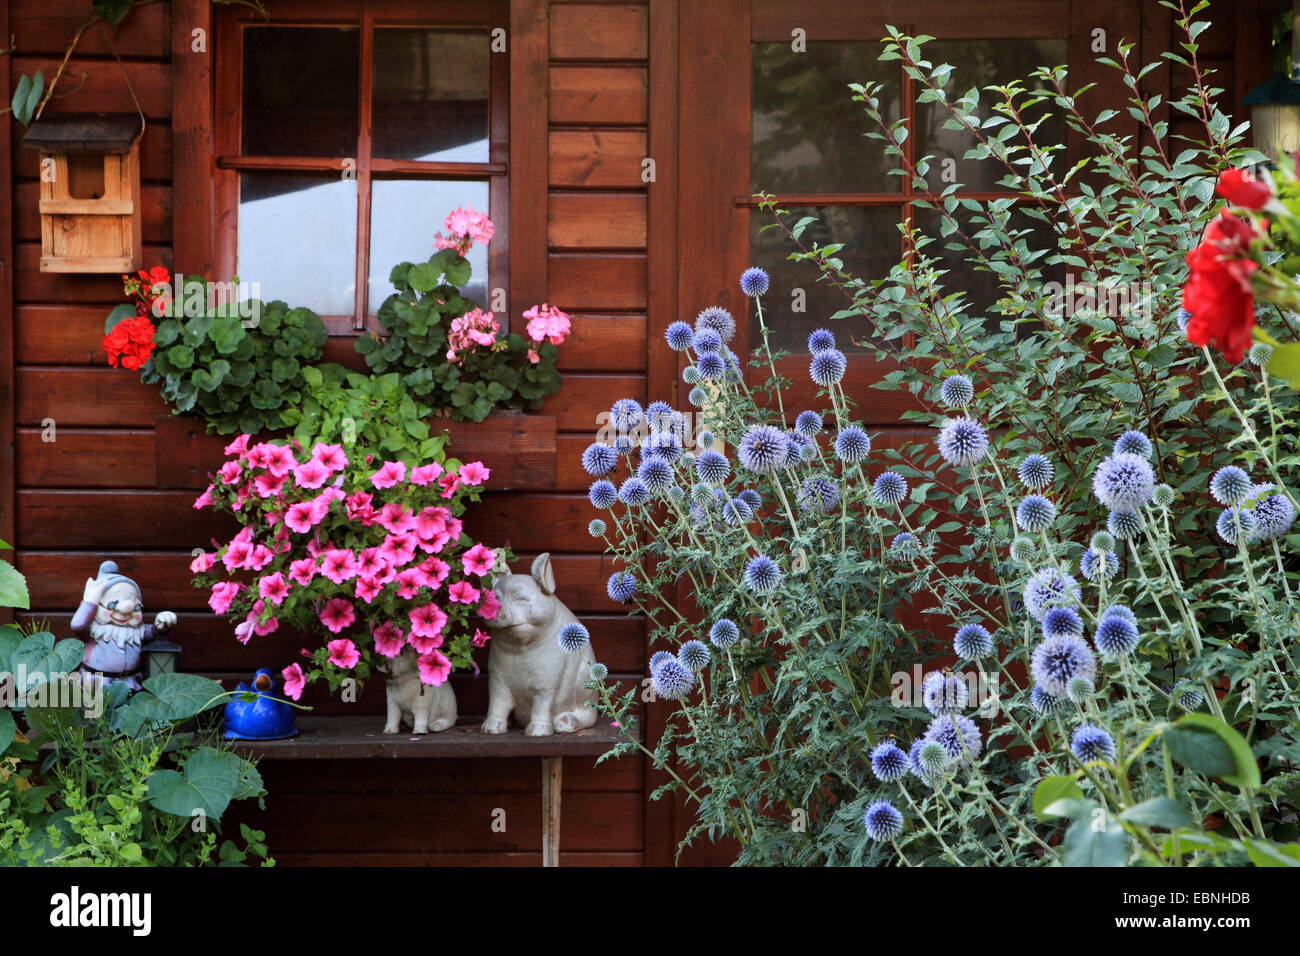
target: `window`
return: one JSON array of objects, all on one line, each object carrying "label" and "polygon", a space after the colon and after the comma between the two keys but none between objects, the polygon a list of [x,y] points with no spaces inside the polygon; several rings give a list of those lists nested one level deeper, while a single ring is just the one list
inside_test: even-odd
[{"label": "window", "polygon": [[[795,219],[809,215],[821,220],[803,235],[806,243],[843,242],[842,258],[848,271],[863,279],[881,278],[905,255],[899,224],[914,218],[928,234],[938,236],[937,212],[914,205],[926,195],[913,190],[910,178],[888,175],[893,163],[881,142],[864,137],[869,121],[846,87],[851,83],[882,83],[881,111],[890,121],[905,115],[910,132],[909,147],[918,156],[933,155],[930,177],[937,177],[947,159],[965,193],[986,199],[1009,194],[996,184],[1005,172],[995,164],[962,159],[972,144],[967,133],[943,128],[948,113],[941,107],[916,103],[912,85],[897,62],[878,63],[878,41],[808,39],[805,50],[795,51],[790,41],[759,41],[751,44],[751,191],[772,192]],[[762,229],[772,217],[750,204],[750,259],[770,272],[775,290],[804,289],[806,310],[798,313],[779,303],[769,319],[774,344],[795,352],[805,351],[807,334],[847,305],[843,294],[819,279],[813,264],[788,262],[789,244],[782,232]],[[949,94],[1025,77],[1036,67],[1066,63],[1069,41],[1064,37],[935,40],[925,44],[926,58],[955,68],[947,81]],[[996,297],[995,277],[965,267],[962,253],[944,249],[941,241],[926,250],[943,261],[946,286],[964,288],[975,311],[985,309]],[[1064,143],[1067,133],[1063,120],[1053,116],[1036,133],[1041,142]],[[1040,225],[1026,217],[1025,226]]]},{"label": "window", "polygon": [[314,309],[335,333],[375,326],[376,309],[393,290],[387,276],[396,263],[428,259],[445,214],[461,205],[488,213],[499,226],[492,244],[469,252],[474,275],[466,294],[486,306],[489,288],[504,284],[507,247],[508,57],[493,51],[493,30],[504,26],[507,13],[503,2],[403,4],[389,0],[297,4],[270,23],[245,12],[223,11],[218,42],[239,66],[217,71],[217,113],[218,271],[258,285],[261,297]]}]

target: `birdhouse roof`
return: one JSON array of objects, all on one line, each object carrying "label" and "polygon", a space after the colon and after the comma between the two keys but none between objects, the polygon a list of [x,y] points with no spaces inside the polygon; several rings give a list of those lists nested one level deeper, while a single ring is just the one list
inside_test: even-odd
[{"label": "birdhouse roof", "polygon": [[138,114],[60,114],[35,120],[29,127],[23,139],[24,146],[48,152],[96,152],[107,153],[128,151],[143,132],[143,122]]}]

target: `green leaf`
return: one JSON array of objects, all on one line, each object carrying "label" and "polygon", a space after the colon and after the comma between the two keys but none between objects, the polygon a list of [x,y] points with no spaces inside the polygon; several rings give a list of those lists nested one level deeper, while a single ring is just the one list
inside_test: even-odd
[{"label": "green leaf", "polygon": [[56,676],[70,673],[80,664],[84,651],[84,645],[80,640],[72,639],[57,641],[54,634],[43,632],[27,637],[14,651],[12,657],[12,668],[15,673],[25,668],[28,687],[19,688],[20,694],[30,687],[49,680]]},{"label": "green leaf", "polygon": [[422,293],[429,292],[437,286],[439,274],[437,268],[429,263],[420,263],[410,268],[407,278],[412,288]]},{"label": "green leaf", "polygon": [[224,754],[209,748],[197,752],[187,759],[179,772],[171,769],[156,770],[148,779],[146,800],[162,812],[189,819],[199,810],[210,820],[218,820],[228,805],[239,785],[238,767]]},{"label": "green leaf", "polygon": [[1041,818],[1046,818],[1045,813],[1046,809],[1060,801],[1067,799],[1083,799],[1083,793],[1073,776],[1052,776],[1042,780],[1035,789],[1033,801],[1033,809],[1035,814]]},{"label": "green leaf", "polygon": [[1300,343],[1276,344],[1272,356],[1265,368],[1270,375],[1285,379],[1294,389],[1300,390]]},{"label": "green leaf", "polygon": [[1138,825],[1172,830],[1193,823],[1191,815],[1182,805],[1166,797],[1157,797],[1130,807],[1120,814],[1120,819]]},{"label": "green leaf", "polygon": [[117,27],[130,12],[132,5],[132,0],[94,0],[93,5],[94,13],[113,27]]},{"label": "green leaf", "polygon": [[1161,852],[1164,857],[1172,857],[1175,837],[1176,836],[1180,852],[1191,852],[1201,850],[1208,850],[1216,852],[1227,852],[1234,849],[1234,844],[1213,833],[1194,831],[1178,831],[1170,836],[1161,844]]},{"label": "green leaf", "polygon": [[132,304],[124,303],[116,306],[112,309],[106,318],[105,325],[105,334],[108,334],[118,324],[125,319],[133,317],[137,314],[136,309]]},{"label": "green leaf", "polygon": [[1180,718],[1173,727],[1167,729],[1163,735],[1171,756],[1180,763],[1209,776],[1220,777],[1229,783],[1240,787],[1253,789],[1260,786],[1261,779],[1257,761],[1245,739],[1234,729],[1222,721],[1208,714],[1190,713]]},{"label": "green leaf", "polygon": [[4,754],[7,749],[15,742],[16,723],[11,710],[7,708],[0,708],[0,755]]},{"label": "green leaf", "polygon": [[23,609],[30,609],[30,598],[25,577],[8,561],[0,560],[0,607],[7,607]]},{"label": "green leaf", "polygon": [[44,79],[42,71],[37,71],[31,78],[24,73],[20,78],[11,101],[11,105],[14,117],[24,126],[29,125],[44,91]]},{"label": "green leaf", "polygon": [[1251,861],[1258,867],[1300,867],[1300,844],[1293,843],[1282,845],[1259,839],[1244,837],[1241,840]]},{"label": "green leaf", "polygon": [[185,720],[215,705],[224,692],[220,684],[208,678],[193,674],[179,673],[165,673],[146,679],[143,684],[143,689],[151,694],[165,705],[173,721]]},{"label": "green leaf", "polygon": [[1108,814],[1094,821],[1091,815],[1076,820],[1068,830],[1062,845],[1063,854],[1062,861],[1065,866],[1078,867],[1121,867],[1126,864],[1128,853],[1128,835],[1117,819]]}]

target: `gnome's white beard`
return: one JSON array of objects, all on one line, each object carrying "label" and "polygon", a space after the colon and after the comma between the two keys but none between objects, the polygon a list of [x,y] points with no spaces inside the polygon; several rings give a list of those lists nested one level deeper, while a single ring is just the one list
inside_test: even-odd
[{"label": "gnome's white beard", "polygon": [[128,646],[140,646],[142,642],[143,625],[133,626],[108,623],[92,622],[89,629],[92,639],[98,642],[111,642],[120,648]]}]

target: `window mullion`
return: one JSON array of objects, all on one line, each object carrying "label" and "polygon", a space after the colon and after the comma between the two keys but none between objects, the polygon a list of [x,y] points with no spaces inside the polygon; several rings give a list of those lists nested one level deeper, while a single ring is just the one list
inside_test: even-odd
[{"label": "window mullion", "polygon": [[367,4],[362,6],[360,43],[359,134],[357,162],[357,214],[356,283],[353,328],[361,331],[365,326],[368,309],[369,246],[370,242],[372,119],[372,107],[374,16],[371,6]]}]

